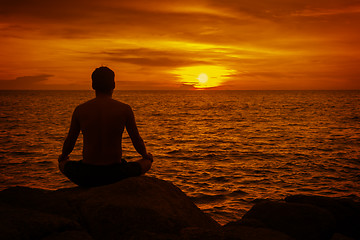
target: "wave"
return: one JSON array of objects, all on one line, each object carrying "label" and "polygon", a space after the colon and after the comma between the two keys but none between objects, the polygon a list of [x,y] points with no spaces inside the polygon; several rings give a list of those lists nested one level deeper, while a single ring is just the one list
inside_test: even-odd
[{"label": "wave", "polygon": [[[154,163],[150,174],[173,182],[196,200],[202,206],[213,209],[219,208],[216,214],[225,216],[230,207],[239,209],[250,205],[249,200],[259,198],[279,198],[284,195],[301,191],[310,191],[321,194],[358,195],[359,165],[360,116],[357,109],[360,104],[360,92],[308,92],[304,93],[296,91],[253,91],[209,92],[205,91],[173,92],[125,92],[113,95],[115,99],[125,102],[133,106],[139,129],[148,149],[154,156]],[[73,109],[76,105],[92,97],[90,92],[29,92],[24,91],[19,94],[10,91],[0,98],[6,98],[7,106],[0,106],[0,116],[10,116],[0,120],[5,125],[0,131],[1,146],[0,157],[2,172],[9,176],[4,185],[21,184],[18,180],[25,179],[27,185],[35,187],[49,185],[54,188],[73,186],[57,170],[50,159],[54,158],[60,151]],[[123,148],[126,159],[135,160],[140,157],[134,149],[128,134],[124,133]],[[81,143],[79,143],[72,154],[73,159],[81,159]],[[37,179],[39,175],[50,181]],[[325,186],[337,186],[330,189]]]}]

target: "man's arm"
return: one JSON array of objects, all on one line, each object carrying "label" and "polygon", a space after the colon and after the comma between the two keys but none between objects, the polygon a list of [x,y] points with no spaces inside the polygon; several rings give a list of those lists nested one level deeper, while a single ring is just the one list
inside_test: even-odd
[{"label": "man's arm", "polygon": [[70,128],[67,136],[64,142],[63,146],[62,153],[59,157],[59,162],[63,160],[69,159],[68,158],[68,156],[72,151],[75,145],[77,139],[80,132],[80,125],[78,119],[77,113],[77,109],[75,109],[72,116]]},{"label": "man's arm", "polygon": [[152,155],[147,153],[146,148],[144,142],[139,133],[136,123],[135,119],[134,114],[130,106],[129,105],[128,114],[128,118],[126,124],[126,129],[136,150],[143,158],[148,159],[152,161]]}]

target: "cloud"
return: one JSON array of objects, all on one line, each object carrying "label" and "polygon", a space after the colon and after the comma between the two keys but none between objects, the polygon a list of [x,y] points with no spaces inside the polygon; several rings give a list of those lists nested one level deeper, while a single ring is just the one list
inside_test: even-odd
[{"label": "cloud", "polygon": [[[0,73],[2,79],[0,88],[68,88],[64,85],[71,83],[71,87],[84,89],[91,68],[103,64],[113,66],[118,73],[119,79],[127,79],[123,86],[129,88],[157,88],[161,89],[178,87],[178,78],[170,73],[175,69],[190,66],[205,65],[222,66],[244,74],[232,76],[232,87],[238,82],[240,87],[244,87],[244,80],[255,87],[255,81],[269,81],[268,88],[283,79],[290,78],[295,82],[295,78],[305,79],[310,77],[314,83],[317,77],[344,79],[344,84],[355,84],[358,70],[341,63],[358,67],[360,48],[359,43],[360,37],[357,27],[360,23],[359,2],[354,0],[320,0],[316,1],[304,0],[261,0],[257,1],[237,0],[158,0],[154,1],[142,0],[123,1],[113,0],[96,1],[76,0],[49,1],[41,0],[22,0],[10,1],[0,0],[0,43],[3,48],[1,52]],[[55,75],[37,75],[39,67],[44,72],[51,73]],[[22,74],[28,76],[11,79]]]},{"label": "cloud", "polygon": [[76,1],[65,0],[61,1],[27,0],[19,0],[17,1],[1,1],[0,8],[0,19],[5,23],[14,24],[18,24],[28,28],[36,27],[39,34],[44,34],[52,36],[60,36],[72,38],[83,37],[93,37],[121,35],[122,37],[133,36],[134,32],[140,37],[148,34],[165,37],[169,35],[175,35],[187,32],[192,28],[194,32],[203,31],[202,26],[205,23],[211,24],[223,18],[228,18],[215,9],[210,9],[195,2],[179,1],[161,1],[151,2],[135,0],[137,1]]},{"label": "cloud", "polygon": [[157,66],[164,67],[164,66],[169,67],[176,67],[192,65],[201,64],[207,63],[204,61],[193,61],[182,59],[159,58],[142,58],[140,57],[132,58],[112,57],[109,58],[109,60],[117,62],[129,63],[138,65],[142,66],[146,66],[157,67]]},{"label": "cloud", "polygon": [[[310,1],[296,0],[292,1],[280,0],[263,0],[259,1],[231,0],[218,1],[212,0],[202,1],[198,0],[170,1],[161,0],[147,2],[143,0],[123,1],[108,0],[104,1],[66,0],[62,1],[28,0],[6,1],[1,0],[0,20],[8,25],[22,27],[22,31],[16,31],[12,28],[4,28],[2,34],[26,38],[39,36],[37,38],[63,38],[74,39],[78,38],[93,39],[101,38],[156,39],[172,39],[202,43],[210,43],[228,45],[250,44],[264,46],[277,39],[308,37],[308,33],[318,33],[320,28],[322,32],[334,35],[334,23],[337,30],[343,29],[343,21],[337,19],[331,24],[312,20],[313,16],[308,20],[304,20],[304,16],[328,13],[333,9],[351,10],[357,6],[355,1],[328,0]],[[342,30],[347,33],[354,31]]]},{"label": "cloud", "polygon": [[340,8],[335,8],[325,9],[327,8],[321,9],[305,9],[301,11],[298,11],[292,15],[296,16],[309,17],[329,16],[337,15],[352,14],[356,14],[360,13],[360,2],[358,5],[354,5],[349,7]]},{"label": "cloud", "polygon": [[[117,49],[109,50],[99,53],[105,60],[109,60],[115,62],[128,63],[141,66],[148,67],[170,67],[172,68],[185,66],[198,65],[211,64],[206,59],[202,52],[196,52],[198,53],[182,51],[158,50],[147,48],[132,48],[130,49]],[[194,54],[197,55],[199,60],[193,58]]]},{"label": "cloud", "polygon": [[53,75],[43,74],[42,75],[28,76],[17,77],[16,79],[10,80],[0,80],[0,89],[19,89],[23,90],[28,89],[32,89],[43,88],[43,84],[51,77],[53,77]]},{"label": "cloud", "polygon": [[210,0],[209,3],[212,7],[216,7],[222,10],[231,11],[235,13],[245,13],[253,16],[270,19],[274,20],[275,19],[294,15],[296,13],[305,12],[328,12],[329,9],[334,9],[333,13],[338,12],[353,12],[355,8],[359,8],[359,2],[356,0],[349,0],[345,1],[341,0],[320,0],[316,1],[300,0],[294,0],[290,1],[286,0],[262,0],[258,1],[236,0],[221,0],[223,1]]},{"label": "cloud", "polygon": [[170,90],[168,89],[175,90],[188,90],[193,89],[188,87],[181,84],[175,84],[171,82],[168,81],[164,80],[151,80],[153,81],[139,80],[128,81],[124,80],[116,81],[116,86],[115,90],[145,90],[143,89],[150,90]]}]

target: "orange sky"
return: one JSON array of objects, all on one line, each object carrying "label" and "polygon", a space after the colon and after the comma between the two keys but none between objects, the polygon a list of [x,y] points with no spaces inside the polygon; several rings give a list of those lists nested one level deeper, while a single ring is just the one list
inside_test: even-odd
[{"label": "orange sky", "polygon": [[93,70],[103,64],[115,70],[117,84],[116,89],[124,90],[133,89],[184,89],[203,88],[247,90],[318,89],[360,89],[360,2],[345,0],[259,0],[255,1],[241,0],[133,0],[129,1],[115,0],[96,1],[86,0],[64,0],[60,1],[38,0],[24,0],[10,1],[0,0],[0,89],[91,89],[90,75]]}]

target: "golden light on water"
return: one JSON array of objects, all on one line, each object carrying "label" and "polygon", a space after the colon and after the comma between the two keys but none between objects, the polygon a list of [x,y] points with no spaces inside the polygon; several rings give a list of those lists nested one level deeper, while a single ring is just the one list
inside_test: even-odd
[{"label": "golden light on water", "polygon": [[210,65],[206,65],[202,66],[195,66],[185,67],[179,68],[171,72],[178,76],[180,82],[185,85],[192,86],[197,89],[206,89],[220,87],[225,83],[227,79],[229,79],[231,75],[235,74],[236,70],[232,70],[222,66]]}]

